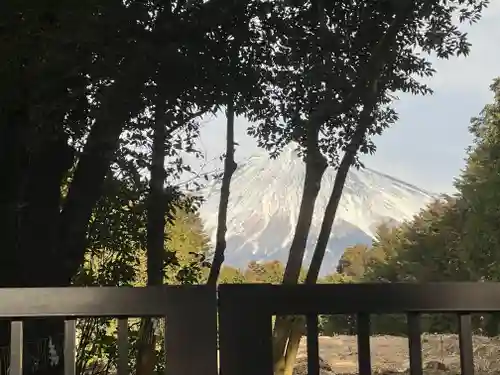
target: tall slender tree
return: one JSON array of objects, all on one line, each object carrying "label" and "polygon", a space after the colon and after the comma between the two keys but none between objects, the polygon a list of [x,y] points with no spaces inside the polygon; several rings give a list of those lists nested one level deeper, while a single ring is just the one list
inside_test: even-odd
[{"label": "tall slender tree", "polygon": [[237,167],[234,156],[235,143],[234,138],[234,120],[235,116],[234,105],[234,98],[230,96],[226,114],[227,119],[226,136],[226,151],[224,159],[224,170],[222,180],[221,190],[216,236],[216,242],[214,256],[208,279],[207,284],[212,285],[216,285],[224,259],[224,252],[226,248],[227,215],[230,191],[231,178]]},{"label": "tall slender tree", "polygon": [[[263,145],[276,150],[293,138],[299,141],[306,153],[323,153],[338,172],[306,281],[312,282],[316,280],[349,168],[353,165],[359,166],[358,153],[374,152],[375,148],[370,136],[380,133],[398,118],[390,105],[395,91],[407,91],[417,94],[425,94],[432,91],[426,86],[415,79],[419,76],[430,76],[434,72],[429,62],[414,51],[417,46],[427,52],[434,52],[441,58],[468,53],[469,47],[465,36],[453,21],[453,13],[458,11],[462,21],[476,21],[487,2],[479,1],[472,3],[457,1],[446,3],[438,1],[413,2],[409,1],[377,1],[346,3],[320,3],[316,1],[288,9],[285,16],[295,20],[296,30],[291,24],[288,35],[304,33],[302,38],[289,38],[281,43],[284,49],[296,41],[295,48],[287,50],[291,66],[297,60],[296,70],[285,68],[278,80],[276,92],[287,93],[277,100],[281,106],[286,126],[269,121],[259,124],[253,131]],[[275,371],[291,374],[301,322],[294,323],[287,318],[276,320],[274,339]],[[288,270],[283,282],[296,282],[297,268],[302,261],[304,247],[296,249],[290,248]],[[307,238],[307,233],[295,233],[295,237]],[[293,74],[300,75],[301,88]],[[315,206],[312,194],[308,204]],[[319,137],[309,137],[318,130]]]}]

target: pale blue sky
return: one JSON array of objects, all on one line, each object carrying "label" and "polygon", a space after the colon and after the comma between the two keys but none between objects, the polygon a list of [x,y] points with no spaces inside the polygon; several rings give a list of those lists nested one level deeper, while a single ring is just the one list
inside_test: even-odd
[{"label": "pale blue sky", "polygon": [[[468,57],[435,62],[436,75],[429,82],[434,91],[434,95],[425,97],[408,95],[401,96],[395,106],[400,115],[400,120],[397,124],[375,140],[378,149],[375,155],[365,157],[365,165],[428,190],[436,192],[453,192],[452,182],[464,165],[465,151],[472,139],[468,131],[470,118],[477,115],[484,105],[492,100],[492,96],[488,88],[494,77],[500,76],[500,7],[500,0],[492,0],[492,4],[478,23],[467,29],[472,46],[472,51]],[[201,133],[201,147],[206,151],[208,161],[224,152],[225,130],[225,117],[219,116],[206,122]],[[248,123],[245,119],[238,119],[235,124],[236,139],[240,144],[236,151],[237,160],[242,160],[258,150],[254,140],[245,134]]]}]

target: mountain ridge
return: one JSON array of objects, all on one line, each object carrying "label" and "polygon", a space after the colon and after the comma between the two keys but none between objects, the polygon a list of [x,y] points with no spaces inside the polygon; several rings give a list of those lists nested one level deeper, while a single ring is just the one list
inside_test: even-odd
[{"label": "mountain ridge", "polygon": [[[289,146],[275,159],[270,159],[266,153],[253,155],[239,165],[233,176],[228,211],[226,264],[237,267],[245,267],[251,260],[260,261],[273,260],[286,261],[297,221],[306,167],[293,148]],[[345,248],[359,243],[370,244],[375,235],[376,227],[384,221],[401,222],[410,219],[438,195],[388,175],[369,168],[353,169],[349,172],[323,263],[322,274],[333,271],[342,253]],[[333,186],[336,172],[333,168],[328,168],[325,173],[316,205],[305,254],[305,263],[308,263],[312,255],[326,205]],[[206,199],[199,210],[206,229],[213,242],[217,225],[217,215],[220,196],[220,181],[212,181],[201,193]]]}]

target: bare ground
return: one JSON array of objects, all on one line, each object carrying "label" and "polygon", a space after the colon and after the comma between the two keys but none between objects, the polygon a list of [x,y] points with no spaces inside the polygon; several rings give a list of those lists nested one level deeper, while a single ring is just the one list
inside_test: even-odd
[{"label": "bare ground", "polygon": [[[422,338],[424,373],[429,375],[454,374],[460,374],[460,367],[459,344],[457,335],[434,335],[424,334]],[[319,337],[320,356],[323,361],[321,375],[340,374],[357,374],[357,347],[356,336],[339,335],[332,337],[323,336]],[[391,374],[406,374],[409,366],[408,339],[403,337],[389,336],[372,336],[371,341],[371,350],[372,366],[374,373],[387,375]],[[500,337],[490,338],[474,335],[473,340],[474,356],[476,375],[500,375]],[[306,348],[306,341],[303,337],[294,375],[307,375]]]}]

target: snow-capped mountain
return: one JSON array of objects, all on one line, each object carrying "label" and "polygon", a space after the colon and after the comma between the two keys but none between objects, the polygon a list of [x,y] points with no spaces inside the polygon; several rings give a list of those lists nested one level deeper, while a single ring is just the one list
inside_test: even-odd
[{"label": "snow-capped mountain", "polygon": [[[228,213],[227,248],[224,262],[230,266],[244,267],[252,260],[260,261],[275,260],[286,261],[298,216],[305,173],[305,165],[297,155],[293,146],[288,146],[277,159],[271,160],[265,152],[251,157],[245,162],[240,164],[232,179]],[[353,168],[348,176],[332,232],[323,264],[322,273],[333,271],[344,249],[349,246],[361,243],[370,244],[375,233],[377,226],[383,222],[401,222],[409,219],[433,199],[435,195],[391,177],[369,169],[357,170]],[[314,216],[306,250],[305,263],[310,260],[321,224],[323,213],[333,186],[336,172],[332,168],[328,168],[323,178],[322,185],[316,204]],[[214,181],[201,192],[206,199],[200,211],[207,232],[214,242],[217,223],[217,215],[220,196],[220,181]]]}]

